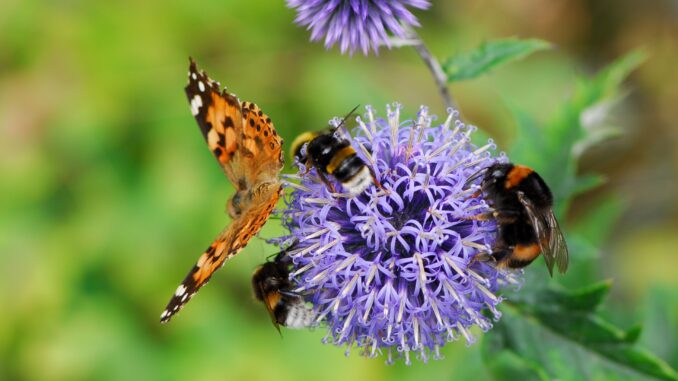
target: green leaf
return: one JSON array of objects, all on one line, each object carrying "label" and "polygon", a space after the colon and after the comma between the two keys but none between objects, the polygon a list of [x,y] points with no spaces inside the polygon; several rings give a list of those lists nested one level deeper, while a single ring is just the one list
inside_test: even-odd
[{"label": "green leaf", "polygon": [[672,364],[678,364],[678,307],[678,297],[673,286],[668,285],[656,286],[650,289],[647,295],[641,303],[640,306],[643,313],[645,327],[644,334],[641,341],[655,352],[660,354]]},{"label": "green leaf", "polygon": [[528,39],[524,40],[512,38],[485,42],[475,50],[457,54],[447,59],[443,64],[443,69],[447,76],[448,82],[452,82],[475,78],[490,71],[495,68],[512,61],[517,60],[537,51],[548,49],[552,47],[550,43],[536,39]]},{"label": "green leaf", "polygon": [[602,175],[590,174],[588,175],[583,175],[576,178],[575,179],[572,189],[569,192],[574,196],[588,191],[596,188],[602,185],[606,182],[606,178]]},{"label": "green leaf", "polygon": [[601,101],[588,108],[584,109],[581,113],[579,121],[585,132],[581,139],[574,144],[572,150],[572,154],[578,158],[585,152],[592,147],[604,142],[618,137],[622,135],[623,131],[618,127],[611,125],[608,119],[612,113],[614,108],[626,96],[625,91],[623,93],[610,100]]},{"label": "green leaf", "polygon": [[595,247],[600,247],[609,238],[614,227],[614,222],[617,221],[625,209],[625,204],[618,196],[608,196],[598,201],[594,205],[587,210],[585,214],[578,219],[578,223],[571,228],[571,233],[580,237],[585,240],[591,245]]},{"label": "green leaf", "polygon": [[[571,291],[558,287],[548,287],[539,291],[519,293],[514,300],[505,302],[511,306],[504,310],[505,315],[492,331],[487,334],[487,344],[483,346],[484,358],[489,368],[501,366],[513,366],[512,374],[517,374],[521,371],[541,377],[546,373],[548,379],[574,380],[587,379],[639,379],[678,380],[678,373],[658,357],[636,344],[641,332],[639,325],[625,331],[602,318],[597,311],[610,289],[611,281],[606,281],[582,289]],[[504,359],[498,366],[493,359],[500,357]],[[497,379],[513,379],[493,373]],[[517,356],[520,360],[510,360]]]},{"label": "green leaf", "polygon": [[546,381],[550,379],[547,372],[539,363],[531,362],[519,356],[515,353],[511,351],[503,350],[502,336],[498,335],[492,335],[483,340],[482,347],[483,360],[487,366],[488,370],[495,379],[523,380]]},{"label": "green leaf", "polygon": [[[600,255],[600,251],[597,246],[591,244],[588,239],[574,232],[568,231],[567,242],[568,248],[571,253],[576,253],[576,262],[589,261],[593,260],[598,259]],[[596,279],[595,277],[590,280]]]}]

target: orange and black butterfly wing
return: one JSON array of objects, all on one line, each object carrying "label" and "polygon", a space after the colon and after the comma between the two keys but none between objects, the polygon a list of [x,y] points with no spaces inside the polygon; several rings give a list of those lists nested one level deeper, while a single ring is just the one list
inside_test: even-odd
[{"label": "orange and black butterfly wing", "polygon": [[220,89],[219,83],[214,81],[203,71],[199,71],[195,62],[191,59],[188,73],[189,81],[185,89],[191,110],[207,143],[209,148],[225,172],[231,182],[238,183],[234,172],[237,162],[236,156],[242,140],[243,123],[241,104],[236,96]]},{"label": "orange and black butterfly wing", "polygon": [[208,282],[214,271],[223,265],[226,257],[225,253],[228,240],[226,232],[222,232],[219,236],[202,255],[178,287],[161,315],[161,322],[165,323],[169,321],[173,315],[177,313],[195,294],[204,285]]},{"label": "orange and black butterfly wing", "polygon": [[282,139],[278,134],[270,118],[253,102],[240,102],[236,96],[220,89],[219,83],[214,81],[203,71],[198,70],[195,62],[191,60],[188,74],[190,78],[185,90],[191,109],[210,150],[223,168],[232,183],[242,189],[253,186],[259,181],[275,179],[283,166]]},{"label": "orange and black butterfly wing", "polygon": [[225,262],[240,252],[248,242],[262,227],[278,201],[282,188],[271,189],[272,195],[262,195],[267,201],[256,204],[247,210],[227,227],[202,255],[178,287],[161,315],[161,322],[168,322],[197,292],[203,286],[208,282],[215,271],[222,267]]},{"label": "orange and black butterfly wing", "polygon": [[240,102],[236,96],[219,90],[219,84],[211,79],[203,72],[198,70],[195,62],[191,60],[188,74],[189,82],[185,89],[191,109],[210,150],[217,159],[229,179],[237,189],[236,195],[228,205],[237,206],[237,213],[232,214],[233,220],[200,258],[177,289],[161,316],[161,321],[166,322],[184,306],[200,288],[206,284],[214,272],[222,266],[225,261],[236,255],[261,228],[265,223],[283,191],[278,175],[283,166],[282,147],[282,140],[278,135],[269,117],[262,112],[255,104],[248,102]]},{"label": "orange and black butterfly wing", "polygon": [[569,261],[569,254],[565,239],[560,229],[556,218],[552,210],[540,211],[536,207],[522,192],[518,192],[518,196],[521,203],[526,209],[532,225],[534,229],[549,272],[552,276],[554,266],[557,266],[560,273],[565,273],[568,267]]},{"label": "orange and black butterfly wing", "polygon": [[282,149],[283,140],[277,133],[271,120],[256,104],[249,102],[242,102],[242,128],[241,141],[238,146],[239,154],[235,156],[239,159],[237,169],[241,170],[236,173],[236,182],[246,182],[255,188],[257,183],[270,182],[279,182],[278,176],[284,165],[284,155]]}]

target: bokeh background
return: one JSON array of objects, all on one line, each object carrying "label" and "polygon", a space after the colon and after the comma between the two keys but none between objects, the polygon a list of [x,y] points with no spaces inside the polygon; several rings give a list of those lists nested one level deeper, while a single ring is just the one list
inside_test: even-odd
[{"label": "bokeh background", "polygon": [[[372,104],[384,114],[384,104],[400,100],[410,115],[423,103],[439,114],[444,110],[428,72],[412,49],[382,50],[377,57],[345,56],[308,42],[308,33],[293,24],[294,13],[281,1],[177,0],[136,2],[3,0],[0,4],[0,380],[203,380],[486,379],[477,344],[469,349],[461,341],[444,347],[445,360],[387,367],[381,359],[366,359],[320,342],[324,332],[284,331],[282,339],[272,327],[263,307],[252,299],[249,282],[252,270],[276,249],[263,241],[282,234],[278,221],[272,220],[238,257],[230,261],[170,325],[160,326],[158,316],[180,280],[228,220],[223,207],[232,190],[207,148],[191,115],[183,90],[189,54],[214,78],[244,99],[255,101],[272,117],[280,134],[289,142],[300,132],[323,127],[331,117],[342,115],[357,104]],[[616,279],[607,315],[621,325],[645,322],[642,344],[678,368],[678,273],[675,266],[678,249],[678,130],[677,1],[585,0],[460,0],[435,2],[431,11],[417,13],[424,27],[418,32],[438,57],[476,47],[481,41],[510,36],[542,38],[557,47],[496,70],[492,75],[451,86],[464,117],[507,146],[517,139],[510,109],[518,106],[538,119],[549,116],[571,94],[575,78],[593,72],[632,49],[643,48],[650,58],[626,82],[627,95],[615,104],[611,122],[625,134],[585,154],[580,171],[603,173],[609,182],[577,199],[566,223],[594,205],[613,198],[620,217],[600,255],[599,277]]]}]

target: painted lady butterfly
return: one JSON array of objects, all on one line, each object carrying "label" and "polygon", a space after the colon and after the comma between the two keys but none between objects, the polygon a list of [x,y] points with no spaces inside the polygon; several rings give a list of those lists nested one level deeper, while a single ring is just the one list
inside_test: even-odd
[{"label": "painted lady butterfly", "polygon": [[278,135],[269,117],[263,113],[255,104],[248,102],[240,102],[236,96],[220,89],[219,83],[212,80],[202,71],[198,71],[195,63],[191,58],[189,72],[189,82],[185,89],[192,112],[210,149],[221,165],[226,175],[236,188],[236,194],[228,201],[228,211],[233,220],[202,255],[178,288],[161,315],[161,322],[166,323],[180,310],[226,261],[236,255],[261,228],[267,220],[282,193],[282,184],[278,176],[283,166],[282,138]]}]

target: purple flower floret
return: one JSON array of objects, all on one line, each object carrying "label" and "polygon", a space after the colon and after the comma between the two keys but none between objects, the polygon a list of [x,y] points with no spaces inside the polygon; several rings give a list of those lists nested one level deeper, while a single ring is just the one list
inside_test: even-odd
[{"label": "purple flower floret", "polygon": [[[328,330],[325,341],[350,348],[356,345],[365,356],[373,357],[384,352],[388,363],[402,357],[409,365],[412,352],[423,362],[430,357],[439,358],[441,346],[462,336],[469,345],[475,341],[469,329],[475,324],[486,332],[493,324],[484,312],[489,311],[494,319],[501,317],[496,308],[502,299],[496,294],[503,285],[520,283],[515,277],[519,273],[495,268],[489,261],[473,261],[477,254],[490,252],[497,234],[496,223],[462,219],[486,211],[488,207],[482,199],[473,195],[477,188],[465,186],[466,180],[478,170],[506,157],[491,158],[495,146],[491,141],[481,147],[474,146],[469,139],[475,128],[456,119],[457,113],[450,111],[443,123],[435,124],[423,105],[414,120],[400,121],[401,106],[387,107],[387,119],[378,118],[369,106],[364,118],[357,117],[357,136],[352,138],[341,128],[336,132],[349,139],[361,158],[373,169],[383,188],[371,186],[360,195],[333,194],[319,178],[315,167],[306,172],[304,166],[288,185],[294,189],[287,200],[288,208],[282,212],[284,225],[292,233],[283,240],[296,242],[290,252],[294,264],[291,278],[299,286],[295,291],[305,295],[317,311],[317,322],[327,324]],[[335,182],[336,192],[341,192],[341,185]]]},{"label": "purple flower floret", "polygon": [[311,30],[311,41],[318,41],[324,37],[326,49],[338,43],[343,54],[348,50],[351,54],[359,48],[366,56],[371,48],[377,53],[379,45],[386,45],[390,47],[389,36],[405,38],[407,34],[405,28],[419,25],[418,21],[408,8],[427,9],[430,5],[429,0],[287,0],[288,7],[296,9],[297,13],[295,22]]}]

